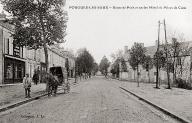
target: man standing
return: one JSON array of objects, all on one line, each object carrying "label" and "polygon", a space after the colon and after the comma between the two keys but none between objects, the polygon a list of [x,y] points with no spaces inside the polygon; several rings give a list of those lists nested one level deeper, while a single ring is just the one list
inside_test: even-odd
[{"label": "man standing", "polygon": [[25,98],[30,98],[31,96],[30,95],[31,81],[32,81],[30,77],[29,78],[29,74],[25,74],[27,75],[23,78],[23,84],[25,91]]},{"label": "man standing", "polygon": [[35,72],[32,79],[33,79],[33,81],[37,86],[37,84],[39,80],[39,76],[37,72],[35,70]]}]

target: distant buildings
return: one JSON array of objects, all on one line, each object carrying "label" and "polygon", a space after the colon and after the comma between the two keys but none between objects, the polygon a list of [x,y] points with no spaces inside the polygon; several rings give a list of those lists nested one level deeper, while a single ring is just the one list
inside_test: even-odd
[{"label": "distant buildings", "polygon": [[[14,26],[9,24],[5,22],[3,22],[3,18],[5,18],[5,14],[0,14],[0,19],[1,17],[0,24],[0,84],[8,84],[21,82],[23,78],[26,73],[29,73],[30,77],[32,77],[34,73],[34,71],[38,71],[41,73],[46,70],[45,69],[45,61],[44,50],[42,49],[33,50],[35,49],[29,49],[25,47],[19,47],[13,44],[13,37],[11,36],[14,32]],[[53,45],[49,47],[48,48],[48,53],[49,67],[56,66],[61,66],[65,67],[66,65],[66,60],[69,64],[69,77],[73,77],[74,76],[75,68],[75,62],[73,54],[61,48],[57,45]]]},{"label": "distant buildings", "polygon": [[[191,57],[190,51],[189,51],[184,54],[180,55],[176,59],[176,74],[177,78],[181,78],[189,82],[192,76],[190,71],[192,58]],[[127,72],[122,72],[121,69],[121,65],[120,68],[120,79],[128,80],[133,81],[138,77],[136,71],[133,70],[129,64],[128,60],[129,58],[129,51],[127,46],[125,46],[124,51],[124,56],[123,56],[126,62],[127,70]],[[150,78],[150,82],[155,82],[156,80],[156,68],[154,65],[153,68],[148,71],[150,72],[147,72],[140,64],[139,68],[139,72],[140,74],[139,79],[140,81],[149,82],[149,76]],[[160,83],[166,83],[167,81],[167,74],[165,69],[163,68],[161,68],[159,74],[159,79]],[[150,47],[145,47],[147,51],[146,50],[146,55],[148,55],[152,57],[152,59],[157,49],[157,46],[148,46]],[[181,45],[184,48],[192,46],[192,41],[188,42],[182,42]],[[170,75],[170,79],[172,80],[173,76],[172,72]]]}]

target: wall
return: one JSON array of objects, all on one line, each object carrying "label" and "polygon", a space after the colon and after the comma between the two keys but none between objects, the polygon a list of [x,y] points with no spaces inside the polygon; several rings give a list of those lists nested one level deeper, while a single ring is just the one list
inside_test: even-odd
[{"label": "wall", "polygon": [[3,82],[3,68],[4,70],[3,66],[4,62],[3,57],[3,31],[1,26],[0,29],[0,84],[4,83]]},{"label": "wall", "polygon": [[[182,74],[180,68],[182,67],[178,66],[177,65],[177,69],[176,71],[177,75],[176,73],[177,78],[181,78],[187,81],[188,83],[190,80],[190,56],[184,56],[186,57],[182,57],[183,63],[183,67]],[[149,82],[149,78],[150,76],[150,82],[155,83],[156,81],[156,75],[154,73],[156,72],[156,68],[154,67],[150,70],[149,71],[149,77],[148,76],[148,72],[144,69],[143,69],[141,65],[139,65],[139,69],[140,75],[139,77],[140,81],[147,82]],[[135,72],[135,79],[137,78],[137,74],[136,71],[133,71],[133,69],[131,69],[131,68],[127,63],[128,71],[129,72],[125,72],[121,73],[120,74],[121,79],[133,81],[131,80],[134,80],[134,72]],[[167,83],[167,74],[165,69],[163,68],[161,68],[159,72],[159,80],[161,84],[163,83]],[[170,73],[170,78],[172,84],[173,82],[173,75],[174,74]]]}]

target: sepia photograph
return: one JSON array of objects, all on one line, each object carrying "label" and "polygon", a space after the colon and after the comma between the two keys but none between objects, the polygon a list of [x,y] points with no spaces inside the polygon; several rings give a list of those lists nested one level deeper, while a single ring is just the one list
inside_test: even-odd
[{"label": "sepia photograph", "polygon": [[192,123],[192,0],[81,0],[0,0],[0,123]]}]

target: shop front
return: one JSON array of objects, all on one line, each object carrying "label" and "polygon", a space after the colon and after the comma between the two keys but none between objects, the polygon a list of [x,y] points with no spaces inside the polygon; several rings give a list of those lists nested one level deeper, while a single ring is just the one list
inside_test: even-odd
[{"label": "shop front", "polygon": [[4,84],[9,84],[18,83],[22,82],[22,80],[25,75],[25,61],[24,61],[21,59],[17,58],[17,59],[14,57],[5,57],[4,60]]}]

